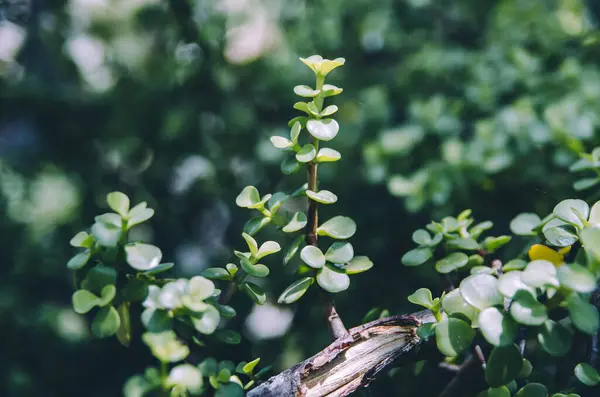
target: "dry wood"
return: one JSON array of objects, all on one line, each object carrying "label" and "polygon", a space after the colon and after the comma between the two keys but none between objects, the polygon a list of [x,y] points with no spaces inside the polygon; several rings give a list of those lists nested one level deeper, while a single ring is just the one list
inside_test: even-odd
[{"label": "dry wood", "polygon": [[284,397],[288,396],[307,397],[345,397],[359,388],[367,386],[381,370],[398,360],[414,358],[422,341],[416,334],[417,328],[422,324],[436,321],[430,311],[423,311],[407,315],[394,316],[377,320],[350,329],[348,336],[335,340],[332,344],[312,357],[273,377],[248,393],[248,397]]}]

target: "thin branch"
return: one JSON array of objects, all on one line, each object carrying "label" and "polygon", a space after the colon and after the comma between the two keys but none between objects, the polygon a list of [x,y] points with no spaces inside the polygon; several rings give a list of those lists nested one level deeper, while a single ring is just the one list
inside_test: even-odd
[{"label": "thin branch", "polygon": [[476,364],[477,360],[474,355],[469,355],[463,363],[458,370],[456,374],[452,379],[445,387],[440,394],[439,397],[451,397],[460,384],[460,383],[466,372]]},{"label": "thin branch", "polygon": [[[324,299],[325,314],[334,340],[349,336],[348,331],[345,326],[336,309],[332,298],[326,292],[321,292]],[[309,198],[307,231],[306,234],[306,243],[309,245],[318,246],[318,236],[317,232],[318,226],[318,202]],[[308,185],[307,189],[315,192],[318,191],[318,163],[312,161],[307,164],[307,179]],[[318,142],[313,137],[313,144],[317,146]]]},{"label": "thin branch", "polygon": [[478,359],[481,364],[481,366],[484,370],[486,367],[486,359],[480,346],[479,345],[475,345],[473,348],[474,353],[475,355]]}]

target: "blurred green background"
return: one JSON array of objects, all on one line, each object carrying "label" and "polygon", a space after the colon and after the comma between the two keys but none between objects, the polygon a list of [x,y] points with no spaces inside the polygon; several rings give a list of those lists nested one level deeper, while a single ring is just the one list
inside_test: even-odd
[{"label": "blurred green background", "polygon": [[[340,214],[353,216],[360,228],[353,240],[357,253],[372,257],[376,267],[353,279],[350,289],[336,297],[339,312],[349,326],[357,325],[372,306],[403,314],[415,309],[405,297],[421,285],[440,290],[435,273],[400,265],[400,256],[413,246],[410,234],[430,220],[471,208],[477,219],[495,221],[494,235],[506,234],[511,217],[524,210],[546,215],[560,199],[576,196],[591,201],[599,199],[598,189],[575,193],[568,168],[579,154],[600,144],[600,42],[598,32],[600,3],[593,0],[71,0],[0,0],[0,237],[0,396],[118,396],[126,379],[153,362],[148,351],[138,339],[126,350],[115,339],[91,340],[87,319],[71,311],[72,279],[65,262],[74,254],[68,239],[93,222],[93,216],[106,210],[105,195],[119,189],[138,202],[144,200],[157,212],[150,222],[134,229],[132,237],[160,245],[166,260],[176,262],[176,276],[194,276],[207,266],[223,266],[244,243],[239,236],[249,213],[235,206],[235,196],[250,183],[263,193],[296,189],[305,176],[283,177],[279,169],[280,155],[267,138],[287,131],[287,121],[295,116],[293,86],[313,83],[314,76],[297,58],[317,54],[328,58],[345,57],[347,65],[331,73],[328,81],[345,89],[332,103],[339,106],[340,133],[330,146],[342,152],[342,162],[321,167],[321,185],[339,196],[337,205],[323,210],[325,217]],[[296,306],[254,308],[239,295],[232,302],[239,314],[230,327],[243,331],[244,342],[236,348],[215,343],[205,353],[240,362],[259,356],[277,372],[309,356],[329,344],[329,335],[315,289]],[[452,375],[431,367],[416,378],[408,367],[375,381],[371,395],[434,396]],[[274,259],[267,289],[273,300],[291,280]]]}]

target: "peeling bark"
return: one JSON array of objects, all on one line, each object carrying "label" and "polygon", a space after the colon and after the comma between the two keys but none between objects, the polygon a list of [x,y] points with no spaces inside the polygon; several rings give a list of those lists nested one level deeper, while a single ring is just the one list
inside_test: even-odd
[{"label": "peeling bark", "polygon": [[248,393],[247,397],[340,397],[347,396],[361,387],[365,387],[386,367],[400,359],[413,359],[422,341],[416,334],[417,328],[422,324],[436,321],[430,311],[423,311],[407,315],[394,316],[377,320],[350,329],[347,336],[337,339],[325,349],[310,358],[271,378]]}]

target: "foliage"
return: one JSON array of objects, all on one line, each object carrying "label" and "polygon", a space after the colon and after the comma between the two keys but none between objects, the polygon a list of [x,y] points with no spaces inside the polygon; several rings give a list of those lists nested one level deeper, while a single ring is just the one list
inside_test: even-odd
[{"label": "foliage", "polygon": [[[318,161],[344,159],[321,168],[320,180],[338,199],[335,205],[320,205],[324,221],[339,214],[350,215],[360,227],[351,241],[356,252],[368,253],[378,269],[353,278],[347,291],[336,295],[337,309],[349,325],[416,309],[405,297],[423,287],[441,298],[448,274],[459,287],[458,273],[480,266],[471,263],[445,274],[435,271],[435,263],[449,256],[439,242],[432,250],[430,266],[400,267],[400,257],[413,248],[411,233],[424,225],[471,208],[475,219],[490,219],[495,225],[492,236],[512,235],[509,223],[520,211],[528,213],[520,227],[525,230],[565,198],[580,198],[591,206],[599,199],[594,151],[598,144],[598,5],[592,1],[457,0],[447,4],[428,0],[340,1],[157,1],[119,2],[74,0],[44,4],[34,0],[1,2],[0,41],[0,207],[1,258],[7,272],[0,282],[0,319],[6,332],[0,369],[0,395],[118,396],[129,375],[158,363],[140,337],[138,303],[131,304],[132,340],[125,350],[112,338],[88,344],[95,313],[115,305],[125,286],[117,279],[113,301],[101,307],[113,292],[94,291],[89,314],[79,315],[71,308],[73,268],[88,260],[85,246],[76,260],[66,241],[89,224],[110,191],[119,190],[157,210],[151,222],[142,222],[128,230],[130,240],[160,246],[165,261],[178,264],[154,278],[175,280],[212,275],[217,288],[228,281],[232,250],[247,251],[239,236],[247,216],[233,202],[244,186],[253,185],[261,192],[292,191],[305,182],[301,172],[280,179],[280,163],[288,153],[273,147],[270,136],[290,136],[285,124],[292,116],[293,87],[312,73],[296,58],[313,53],[345,55],[346,65],[331,73],[329,82],[346,90],[334,99],[340,132],[322,153]],[[240,332],[243,342],[233,348],[210,334],[206,354],[236,363],[258,356],[278,373],[330,343],[311,274],[291,276],[300,262],[299,249],[285,268],[276,265],[303,236],[289,242],[272,226],[262,228],[260,241],[278,240],[285,250],[262,261],[270,275],[254,280],[264,293],[265,303],[261,307],[241,292],[230,300],[238,315],[219,313],[226,330]],[[431,361],[393,370],[372,384],[372,395],[437,395],[454,374]],[[535,259],[573,264],[578,245],[552,248],[538,237],[514,237],[496,252],[506,275],[523,270]],[[572,380],[573,371],[585,374],[581,331],[576,330],[572,351],[583,358],[571,363],[571,354],[550,361],[542,348],[531,356],[533,383],[572,385],[579,394],[598,392]],[[310,288],[293,311],[275,304],[278,298],[295,279],[299,283],[289,296]],[[566,224],[548,233],[550,238],[584,239],[585,234]],[[292,214],[306,212],[302,195],[287,202]],[[280,328],[261,327],[267,314],[280,316]],[[475,395],[478,377],[470,378],[463,395]],[[576,311],[580,300],[567,300],[561,315]],[[499,395],[518,391],[512,382],[493,391]],[[463,303],[460,293],[446,292],[447,302]],[[370,266],[371,260],[354,258],[355,267]],[[213,390],[205,376],[201,387]],[[470,257],[475,251],[453,249]],[[122,262],[131,275],[139,271]],[[236,340],[225,333],[220,340]]]}]

